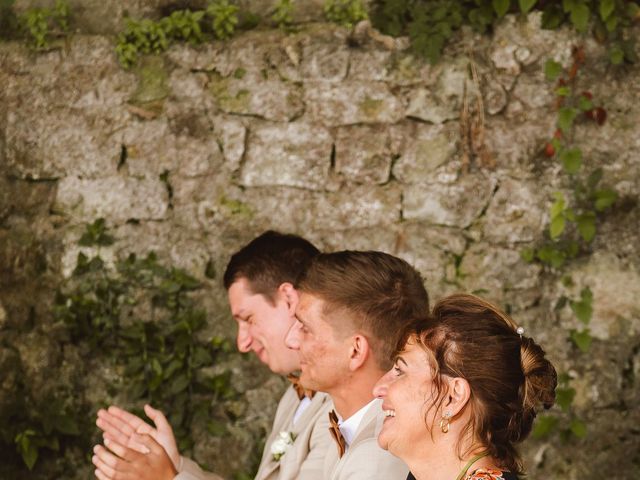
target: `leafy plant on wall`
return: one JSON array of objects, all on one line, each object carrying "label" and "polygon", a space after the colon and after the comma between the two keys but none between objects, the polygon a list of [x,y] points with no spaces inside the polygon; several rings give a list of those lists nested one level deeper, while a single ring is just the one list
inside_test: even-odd
[{"label": "leafy plant on wall", "polygon": [[[590,255],[592,243],[597,233],[599,220],[613,207],[618,197],[616,191],[602,184],[603,168],[591,168],[582,150],[574,139],[574,130],[577,123],[590,123],[598,127],[607,121],[607,110],[596,103],[591,92],[577,90],[577,81],[580,70],[586,62],[583,48],[575,47],[573,53],[571,65],[565,69],[553,59],[545,63],[544,70],[547,80],[553,83],[557,115],[556,130],[544,148],[544,155],[550,159],[559,162],[565,175],[565,192],[558,191],[554,193],[549,213],[550,222],[543,242],[536,247],[524,249],[521,253],[524,260],[531,262],[540,262],[554,274],[561,275],[568,263],[577,258]],[[562,372],[556,392],[560,413],[541,416],[536,422],[533,436],[541,438],[557,431],[564,440],[573,436],[579,438],[587,436],[587,426],[577,415],[572,407],[576,391],[571,385],[571,375]],[[589,326],[592,317],[594,297],[589,287],[583,287],[578,298],[561,297],[555,306],[555,310],[559,311],[568,307],[576,320],[577,327],[569,330],[567,339],[579,352],[588,353],[593,342]],[[573,280],[565,275],[561,280],[566,287],[573,287]]]},{"label": "leafy plant on wall", "polygon": [[374,0],[371,16],[374,26],[383,32],[395,36],[407,35],[411,38],[412,48],[418,55],[426,57],[433,63],[437,62],[445,45],[463,25],[468,25],[480,33],[490,32],[507,13],[526,15],[533,10],[542,11],[542,27],[549,29],[554,29],[568,23],[581,33],[586,33],[590,26],[596,38],[609,46],[609,54],[612,64],[638,61],[635,51],[635,40],[630,31],[631,25],[640,19],[640,7],[636,1],[614,0],[568,0],[556,1],[532,0],[465,0],[461,1],[433,0]]},{"label": "leafy plant on wall", "polygon": [[[183,270],[164,265],[153,252],[142,258],[132,254],[110,266],[100,256],[100,250],[116,242],[101,218],[87,226],[78,244],[96,252],[95,256],[79,252],[74,272],[57,293],[53,311],[59,349],[71,344],[90,356],[86,363],[75,367],[79,379],[96,377],[95,371],[112,372],[99,380],[105,400],[114,399],[142,416],[141,406],[148,401],[168,413],[181,450],[188,451],[193,446],[193,426],[204,426],[211,435],[224,436],[228,422],[235,419],[223,406],[238,397],[231,385],[231,371],[224,366],[231,350],[229,343],[221,337],[206,337],[207,314],[192,297],[202,285]],[[80,381],[70,386],[60,381],[60,387],[45,396],[39,395],[22,375],[16,373],[15,394],[10,405],[1,405],[4,416],[0,421],[2,443],[14,446],[30,471],[46,452],[61,454],[69,447],[88,452],[88,441],[95,436],[94,412],[87,398],[86,386]],[[12,370],[19,372],[23,368],[19,355],[14,355]]]}]

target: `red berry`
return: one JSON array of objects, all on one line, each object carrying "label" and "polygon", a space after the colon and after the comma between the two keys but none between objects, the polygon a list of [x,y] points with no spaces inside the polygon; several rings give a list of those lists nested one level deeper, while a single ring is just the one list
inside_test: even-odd
[{"label": "red berry", "polygon": [[607,117],[607,113],[605,109],[601,107],[598,107],[593,110],[593,120],[597,122],[599,126],[605,123]]},{"label": "red berry", "polygon": [[547,143],[544,151],[546,156],[550,158],[554,156],[555,154],[555,150],[554,146],[550,143]]}]

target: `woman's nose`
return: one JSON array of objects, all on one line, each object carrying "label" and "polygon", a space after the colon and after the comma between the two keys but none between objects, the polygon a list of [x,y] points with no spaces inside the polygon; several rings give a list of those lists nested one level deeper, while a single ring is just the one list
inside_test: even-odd
[{"label": "woman's nose", "polygon": [[381,398],[387,395],[388,387],[388,382],[389,376],[391,372],[387,372],[383,377],[378,380],[373,389],[373,395],[377,398]]}]

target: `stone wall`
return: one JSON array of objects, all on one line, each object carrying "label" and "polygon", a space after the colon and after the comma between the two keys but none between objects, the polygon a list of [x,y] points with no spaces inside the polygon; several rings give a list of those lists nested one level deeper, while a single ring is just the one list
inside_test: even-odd
[{"label": "stone wall", "polygon": [[[188,270],[208,286],[202,301],[210,310],[212,331],[233,338],[234,330],[226,310],[220,275],[231,252],[266,228],[300,233],[324,249],[380,249],[403,257],[421,270],[433,299],[457,290],[479,292],[510,310],[517,321],[545,347],[559,370],[570,373],[576,412],[588,425],[588,437],[566,441],[559,436],[528,442],[524,449],[531,478],[600,478],[604,470],[611,479],[631,478],[640,465],[638,390],[640,378],[640,261],[637,237],[640,225],[637,200],[640,189],[640,67],[611,68],[602,46],[569,30],[541,31],[539,15],[531,14],[526,22],[509,15],[490,38],[464,32],[434,67],[410,56],[404,40],[381,39],[364,31],[354,34],[333,25],[309,23],[295,35],[263,30],[244,33],[225,43],[172,47],[165,55],[147,58],[133,71],[122,70],[115,58],[110,15],[96,15],[83,33],[73,36],[63,48],[35,55],[18,43],[0,43],[0,333],[17,347],[31,377],[45,383],[48,366],[73,362],[49,342],[51,298],[56,287],[71,272],[79,249],[77,241],[87,223],[104,216],[118,242],[101,250],[105,259],[154,250],[163,259]],[[561,275],[520,259],[520,250],[543,240],[553,191],[567,189],[565,173],[541,151],[555,129],[554,93],[543,74],[543,63],[551,57],[568,66],[573,45],[584,44],[587,60],[578,88],[588,90],[608,109],[605,125],[581,124],[574,133],[588,163],[603,167],[605,180],[621,197],[599,225],[592,253],[573,262]],[[273,408],[263,408],[283,387],[253,362],[238,362],[238,389],[246,393],[241,420],[228,439],[201,437],[195,455],[212,466],[233,457],[222,469],[226,473],[248,467]],[[563,294],[575,299],[585,285],[594,293],[593,345],[589,354],[581,354],[566,338],[577,322],[568,309],[554,309]],[[461,117],[466,102],[474,116],[477,98],[483,99],[485,149],[467,165],[464,156],[470,126]],[[0,360],[4,375],[11,355],[3,348]],[[88,469],[77,451],[78,478]],[[218,274],[213,280],[204,275],[208,264]],[[469,74],[472,64],[479,77],[475,82]]]}]

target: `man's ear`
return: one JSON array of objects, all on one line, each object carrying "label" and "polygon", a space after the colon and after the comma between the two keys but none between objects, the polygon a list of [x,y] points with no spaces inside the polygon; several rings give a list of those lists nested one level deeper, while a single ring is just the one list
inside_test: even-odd
[{"label": "man's ear", "polygon": [[283,282],[278,288],[278,292],[286,302],[288,311],[292,318],[295,314],[295,311],[299,301],[299,295],[297,291],[294,287],[290,282]]},{"label": "man's ear", "polygon": [[351,371],[355,371],[364,365],[371,353],[369,341],[364,335],[357,334],[349,338],[351,342],[349,353],[350,356],[349,361],[349,367]]},{"label": "man's ear", "polygon": [[454,417],[463,410],[469,401],[471,392],[469,384],[466,379],[458,377],[451,377],[447,379],[448,386],[448,390],[446,394],[447,398],[443,404],[443,411],[450,413],[450,417]]}]

